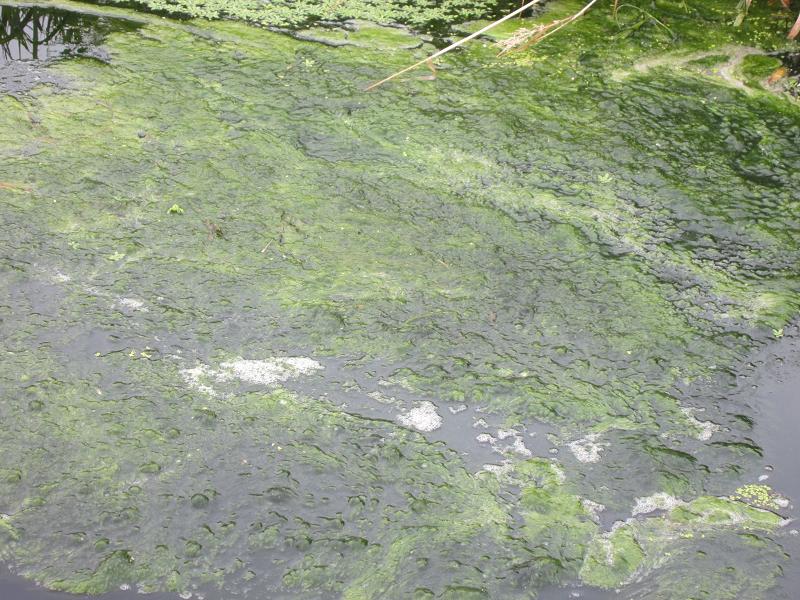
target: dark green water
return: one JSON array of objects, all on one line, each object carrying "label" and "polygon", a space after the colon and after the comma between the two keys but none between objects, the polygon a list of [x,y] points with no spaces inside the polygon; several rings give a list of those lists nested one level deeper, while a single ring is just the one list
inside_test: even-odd
[{"label": "dark green water", "polygon": [[[796,562],[792,478],[764,426],[781,415],[751,387],[765,385],[764,353],[792,357],[798,304],[798,208],[800,113],[793,101],[755,89],[737,89],[710,70],[747,44],[778,50],[781,29],[756,12],[743,31],[726,28],[722,2],[690,7],[709,26],[696,29],[684,9],[663,3],[671,33],[653,22],[622,30],[602,11],[535,53],[500,59],[488,42],[446,59],[433,82],[413,76],[368,95],[362,88],[431,50],[407,31],[354,23],[349,30],[304,32],[346,44],[339,47],[303,41],[232,22],[176,22],[130,12],[69,5],[97,16],[41,12],[42,23],[66,19],[46,57],[0,64],[0,418],[0,556],[18,575],[57,590],[87,595],[129,589],[202,595],[207,598],[454,598],[605,597],[790,598],[786,582]],[[721,53],[699,64],[673,59],[647,69],[647,58],[680,51]],[[134,17],[137,26],[123,26],[115,17]]]}]

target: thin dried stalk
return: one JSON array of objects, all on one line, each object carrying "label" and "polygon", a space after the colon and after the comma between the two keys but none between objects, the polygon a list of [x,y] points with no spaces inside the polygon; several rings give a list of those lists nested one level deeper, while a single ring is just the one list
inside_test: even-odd
[{"label": "thin dried stalk", "polygon": [[519,50],[525,48],[542,39],[545,34],[552,29],[564,23],[569,18],[552,21],[546,24],[541,24],[531,29],[522,28],[518,30],[508,39],[497,42],[497,46],[501,48],[501,55],[514,50]]},{"label": "thin dried stalk", "polygon": [[800,34],[800,15],[798,15],[798,17],[795,23],[790,31],[788,35],[788,38],[793,40],[794,39]]},{"label": "thin dried stalk", "polygon": [[513,51],[522,50],[542,41],[555,33],[564,27],[584,16],[598,0],[591,0],[578,12],[568,17],[550,22],[552,23],[540,25],[533,29],[526,30],[522,30],[510,38],[498,44],[502,49],[500,55]]},{"label": "thin dried stalk", "polygon": [[744,21],[748,13],[752,3],[752,0],[740,0],[739,4],[737,8],[738,12],[737,16],[734,22],[734,27],[740,27]]},{"label": "thin dried stalk", "polygon": [[[532,29],[520,29],[508,39],[497,43],[501,48],[500,56],[512,51],[522,50],[542,41],[583,16],[596,4],[599,0],[590,0],[580,11],[568,17],[540,25]],[[368,86],[365,91],[373,90],[383,84],[424,64],[430,68],[435,79],[436,72],[432,61],[473,39],[483,34],[496,26],[514,17],[543,0],[532,0],[500,19],[465,37],[408,67]],[[752,0],[740,0],[738,22],[741,23],[752,3]],[[800,14],[788,35],[788,39],[794,39],[800,35]],[[615,17],[619,7],[619,0],[613,0],[612,13]],[[787,9],[790,5],[791,0],[780,0],[782,6]]]},{"label": "thin dried stalk", "polygon": [[427,63],[432,65],[432,61],[471,40],[483,34],[498,25],[514,17],[542,1],[543,0],[532,0],[498,20],[463,38],[418,62],[368,86],[364,91],[370,91],[385,83],[422,65]]}]

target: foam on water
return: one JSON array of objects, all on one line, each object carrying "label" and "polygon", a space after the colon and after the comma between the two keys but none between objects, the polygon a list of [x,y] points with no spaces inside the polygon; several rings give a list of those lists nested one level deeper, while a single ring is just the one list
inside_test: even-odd
[{"label": "foam on water", "polygon": [[603,445],[597,442],[601,435],[596,433],[592,433],[578,440],[568,443],[567,446],[578,461],[584,463],[592,463],[597,462],[601,459],[601,454],[605,449]]},{"label": "foam on water", "polygon": [[632,516],[651,513],[657,510],[664,510],[668,511],[685,503],[675,497],[663,492],[659,492],[649,496],[636,498],[636,503],[632,510]]},{"label": "foam on water", "polygon": [[443,420],[437,409],[436,405],[429,401],[423,401],[418,403],[411,409],[398,415],[397,422],[405,427],[411,428],[421,432],[431,432],[441,427]]}]

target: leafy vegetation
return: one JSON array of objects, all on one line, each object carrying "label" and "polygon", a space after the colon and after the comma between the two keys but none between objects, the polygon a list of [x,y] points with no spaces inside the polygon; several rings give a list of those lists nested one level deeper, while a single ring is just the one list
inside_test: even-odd
[{"label": "leafy vegetation", "polygon": [[[367,0],[273,0],[266,2],[259,0],[140,0],[140,4],[152,10],[174,15],[182,15],[209,19],[228,18],[240,19],[267,26],[295,28],[319,21],[340,21],[350,19],[358,19],[381,23],[402,23],[423,29],[430,26],[462,22],[473,19],[489,16],[495,12],[495,3],[491,0],[445,0],[434,2],[427,0],[389,0],[378,2]],[[109,0],[113,3],[127,4],[127,0]]]}]

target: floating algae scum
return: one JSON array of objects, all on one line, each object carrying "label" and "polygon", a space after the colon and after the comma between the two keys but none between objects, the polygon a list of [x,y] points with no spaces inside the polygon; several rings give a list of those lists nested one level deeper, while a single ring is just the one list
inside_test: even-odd
[{"label": "floating algae scum", "polygon": [[[755,5],[742,29],[731,28],[729,2],[657,2],[661,24],[622,11],[622,29],[600,8],[530,52],[501,57],[487,39],[445,58],[434,82],[411,75],[368,94],[362,88],[432,52],[428,37],[355,19],[338,27],[306,25],[294,37],[233,21],[174,20],[121,8],[62,2],[37,10],[81,24],[67,36],[56,31],[49,60],[9,60],[0,67],[0,390],[0,557],[18,579],[0,578],[0,594],[23,598],[58,597],[43,589],[116,598],[152,591],[155,598],[568,598],[791,598],[797,570],[796,475],[788,471],[797,399],[790,392],[768,393],[777,355],[790,379],[797,363],[800,110],[794,101],[763,89],[777,59],[753,53],[740,61],[741,90],[714,73],[736,47],[785,52],[785,24]],[[339,18],[410,21],[399,14],[375,16],[348,2]],[[550,2],[543,20],[574,13],[581,5],[567,0]],[[4,24],[31,7],[5,4]],[[254,20],[285,27],[275,15]],[[677,57],[653,67],[653,55]]]}]

